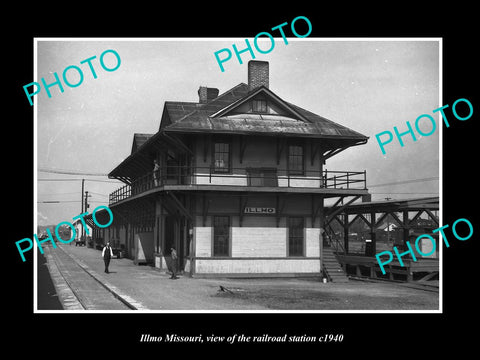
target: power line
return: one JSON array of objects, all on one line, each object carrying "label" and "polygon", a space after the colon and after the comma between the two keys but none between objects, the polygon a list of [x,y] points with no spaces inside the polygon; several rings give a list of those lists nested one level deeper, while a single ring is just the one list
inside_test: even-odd
[{"label": "power line", "polygon": [[108,174],[98,173],[92,173],[79,171],[69,170],[55,169],[41,168],[36,169],[41,172],[50,173],[64,174],[71,175],[76,175],[95,176],[108,176]]},{"label": "power line", "polygon": [[91,179],[74,178],[72,179],[63,178],[61,179],[37,179],[37,181],[79,181],[83,180],[91,182],[101,182],[114,183],[118,183],[121,181],[117,180],[109,180]]},{"label": "power line", "polygon": [[412,183],[427,181],[439,180],[439,177],[429,177],[431,178],[416,179],[406,180],[394,182],[379,184],[370,185],[368,186],[369,188],[374,187],[386,186],[390,185],[394,185]]},{"label": "power line", "polygon": [[393,194],[426,194],[437,195],[440,193],[436,192],[387,192],[383,193],[379,192],[371,192],[370,194],[386,195]]},{"label": "power line", "polygon": [[42,196],[53,195],[70,195],[79,193],[77,192],[72,192],[64,193],[60,193],[56,192],[58,193],[45,193],[37,194]]},{"label": "power line", "polygon": [[88,193],[97,195],[102,196],[108,196],[108,195],[100,193],[98,193],[90,191],[90,192]]},{"label": "power line", "polygon": [[[58,204],[59,203],[77,203],[82,201],[80,200],[50,200],[46,201],[37,201],[37,203],[49,204],[52,203]],[[90,202],[99,203],[107,203],[107,201],[101,200],[90,200]]]},{"label": "power line", "polygon": [[83,179],[80,178],[75,178],[71,179],[37,179],[37,181],[78,181]]},{"label": "power line", "polygon": [[37,204],[56,204],[68,202],[80,202],[80,200],[47,200],[45,201],[37,201]]}]

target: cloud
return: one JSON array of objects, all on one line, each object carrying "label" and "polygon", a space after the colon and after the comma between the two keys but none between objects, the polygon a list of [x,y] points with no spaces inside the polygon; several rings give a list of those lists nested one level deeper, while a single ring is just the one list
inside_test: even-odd
[{"label": "cloud", "polygon": [[44,215],[40,212],[37,212],[37,224],[40,225],[44,226],[49,225],[48,217]]}]

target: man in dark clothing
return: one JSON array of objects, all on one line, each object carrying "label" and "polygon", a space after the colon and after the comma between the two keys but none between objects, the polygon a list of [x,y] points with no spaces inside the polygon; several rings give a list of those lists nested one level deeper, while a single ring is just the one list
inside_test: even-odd
[{"label": "man in dark clothing", "polygon": [[174,247],[171,247],[171,260],[172,260],[171,264],[171,268],[172,274],[170,278],[171,279],[178,279],[177,275],[176,277],[177,265],[177,253]]},{"label": "man in dark clothing", "polygon": [[107,242],[106,246],[103,248],[102,252],[102,256],[104,260],[105,266],[105,273],[109,273],[108,267],[110,262],[111,257],[113,257],[113,252],[109,242]]}]

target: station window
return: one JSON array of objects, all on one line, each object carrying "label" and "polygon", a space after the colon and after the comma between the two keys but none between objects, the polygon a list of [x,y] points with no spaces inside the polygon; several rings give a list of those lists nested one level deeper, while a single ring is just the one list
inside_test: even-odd
[{"label": "station window", "polygon": [[266,100],[262,99],[254,99],[252,102],[252,111],[258,113],[266,113],[267,111],[267,104]]},{"label": "station window", "polygon": [[289,175],[304,175],[305,168],[304,165],[305,164],[304,157],[304,147],[300,144],[293,145],[288,145],[288,171]]},{"label": "station window", "polygon": [[229,256],[229,251],[230,235],[229,237],[230,229],[230,220],[229,216],[213,216],[213,256]]},{"label": "station window", "polygon": [[219,173],[228,173],[231,171],[230,167],[230,163],[231,153],[230,155],[231,148],[230,143],[223,141],[219,142],[214,142],[214,151],[213,158],[214,162],[213,166],[214,172]]},{"label": "station window", "polygon": [[304,217],[290,217],[288,220],[288,256],[304,256]]}]

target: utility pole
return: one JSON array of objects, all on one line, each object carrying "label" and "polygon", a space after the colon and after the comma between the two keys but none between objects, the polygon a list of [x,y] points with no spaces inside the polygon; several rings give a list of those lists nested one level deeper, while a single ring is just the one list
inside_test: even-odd
[{"label": "utility pole", "polygon": [[[88,195],[88,191],[85,191],[84,206],[82,200],[82,214],[85,210],[85,212],[88,212],[89,205],[88,202],[88,197],[91,195]],[[85,233],[85,229],[82,223],[82,239],[85,239],[86,242]],[[83,186],[83,178],[82,180],[82,188]]]},{"label": "utility pole", "polygon": [[90,195],[88,195],[88,191],[85,191],[85,204],[84,208],[85,212],[88,212],[89,205],[88,202],[88,197],[92,196]]},{"label": "utility pole", "polygon": [[84,193],[84,183],[85,179],[82,179],[82,183],[81,196],[81,215],[84,211],[83,207],[84,205],[84,197],[83,199]]},{"label": "utility pole", "polygon": [[[84,185],[85,179],[82,179],[81,197],[81,210],[80,214],[81,214],[85,211],[83,210],[84,204]],[[82,227],[82,231],[80,235],[80,239],[78,240],[82,240],[84,237],[84,233],[83,224]]]}]

